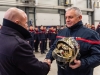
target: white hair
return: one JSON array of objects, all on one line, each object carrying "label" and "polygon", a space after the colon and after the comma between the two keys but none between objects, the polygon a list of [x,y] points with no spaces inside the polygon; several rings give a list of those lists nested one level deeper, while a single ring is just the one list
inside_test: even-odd
[{"label": "white hair", "polygon": [[77,7],[70,7],[64,10],[66,11],[66,12],[71,10],[75,10],[77,16],[78,16],[82,15],[82,11]]}]

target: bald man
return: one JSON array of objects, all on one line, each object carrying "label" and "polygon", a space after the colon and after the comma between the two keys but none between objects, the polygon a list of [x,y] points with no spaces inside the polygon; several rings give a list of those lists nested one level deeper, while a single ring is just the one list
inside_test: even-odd
[{"label": "bald man", "polygon": [[36,57],[35,59],[34,53],[33,55],[32,49],[30,45],[25,40],[31,37],[29,32],[27,30],[27,16],[24,11],[21,10],[16,8],[11,8],[7,10],[4,16],[3,23],[3,25],[1,29],[0,38],[0,67],[1,75],[47,75],[48,71],[49,73],[50,67],[50,63],[44,62],[39,61]]}]

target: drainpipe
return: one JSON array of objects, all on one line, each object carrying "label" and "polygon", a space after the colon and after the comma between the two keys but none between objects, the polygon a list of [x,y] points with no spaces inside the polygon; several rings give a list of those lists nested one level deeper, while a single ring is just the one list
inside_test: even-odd
[{"label": "drainpipe", "polygon": [[91,12],[91,24],[95,25],[93,24],[95,24],[94,19],[95,21],[95,17],[94,12]]},{"label": "drainpipe", "polygon": [[[91,24],[94,24],[94,11],[92,12],[87,12],[87,15],[92,16],[91,17]],[[86,0],[87,4],[87,8],[91,8],[92,10],[92,1],[90,0]],[[92,15],[90,15],[90,14],[91,14]]]},{"label": "drainpipe", "polygon": [[64,24],[66,24],[65,14],[66,12],[64,9]]},{"label": "drainpipe", "polygon": [[36,8],[35,7],[33,8],[34,14],[33,12],[34,16],[34,26],[36,26]]},{"label": "drainpipe", "polygon": [[[67,12],[64,10],[63,9],[64,13],[64,24],[66,24],[65,13]],[[64,0],[65,5],[67,1],[68,0]]]},{"label": "drainpipe", "polygon": [[58,0],[58,5],[59,7],[60,3],[59,1],[61,0]]},{"label": "drainpipe", "polygon": [[87,8],[90,7],[88,6],[89,2],[90,1],[86,0]]},{"label": "drainpipe", "polygon": [[[94,16],[95,12],[95,9],[92,13],[91,11],[91,24],[92,24],[96,23],[94,22],[95,18],[95,14]],[[90,8],[92,8],[92,0],[90,0]]]},{"label": "drainpipe", "polygon": [[25,13],[27,14],[28,22],[28,26],[29,24],[29,7],[25,7]]}]

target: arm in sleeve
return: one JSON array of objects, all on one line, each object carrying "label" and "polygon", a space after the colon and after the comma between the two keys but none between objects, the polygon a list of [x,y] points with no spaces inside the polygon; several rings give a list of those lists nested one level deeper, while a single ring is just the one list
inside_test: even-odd
[{"label": "arm in sleeve", "polygon": [[[82,58],[81,60],[81,64],[80,69],[93,68],[99,65],[100,65],[100,44],[94,44],[96,45],[91,45],[89,49],[90,53],[88,57],[86,58]],[[93,40],[97,40],[100,41],[100,38],[98,34],[97,33],[93,35],[92,35],[91,39]]]},{"label": "arm in sleeve", "polygon": [[23,44],[18,45],[15,49],[15,50],[13,54],[13,58],[12,59],[15,65],[24,72],[28,75],[47,75],[48,71],[49,73],[50,67],[47,63],[44,63],[38,60],[35,56],[35,54],[34,56],[31,48],[29,45],[23,43]]},{"label": "arm in sleeve", "polygon": [[54,43],[51,47],[48,53],[47,54],[45,59],[50,59],[52,62],[54,59],[52,56],[52,52],[55,48],[56,47],[57,39],[56,40]]},{"label": "arm in sleeve", "polygon": [[[55,49],[56,45],[56,44],[59,39],[56,39],[54,43],[51,47],[49,51],[46,56],[46,59],[50,59],[52,62],[54,59],[52,56],[52,51]],[[59,31],[58,35],[56,36],[62,36],[63,31]]]}]

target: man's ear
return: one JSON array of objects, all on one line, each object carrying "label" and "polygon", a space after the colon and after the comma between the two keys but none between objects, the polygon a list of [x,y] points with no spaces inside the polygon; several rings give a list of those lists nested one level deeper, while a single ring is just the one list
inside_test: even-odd
[{"label": "man's ear", "polygon": [[20,24],[20,23],[17,19],[15,22],[16,24]]},{"label": "man's ear", "polygon": [[80,14],[79,19],[82,20],[82,15],[81,16]]}]

